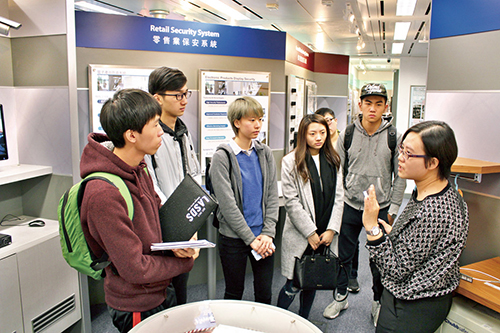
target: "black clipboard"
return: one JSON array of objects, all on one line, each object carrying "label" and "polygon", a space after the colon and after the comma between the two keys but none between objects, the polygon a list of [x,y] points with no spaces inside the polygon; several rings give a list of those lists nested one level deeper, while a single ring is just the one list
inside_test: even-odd
[{"label": "black clipboard", "polygon": [[188,241],[204,224],[209,216],[218,206],[217,200],[205,191],[193,178],[190,174],[187,174],[183,180],[174,191],[159,211],[160,222],[163,242]]}]

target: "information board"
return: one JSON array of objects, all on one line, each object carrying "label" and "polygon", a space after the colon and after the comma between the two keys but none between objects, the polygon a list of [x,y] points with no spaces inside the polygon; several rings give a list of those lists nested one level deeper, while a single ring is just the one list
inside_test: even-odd
[{"label": "information board", "polygon": [[101,110],[104,103],[113,96],[116,91],[123,89],[130,88],[141,89],[148,92],[148,80],[150,74],[156,67],[134,67],[107,65],[89,65],[89,90],[90,112],[90,131],[104,133],[99,119]]},{"label": "information board", "polygon": [[205,70],[200,70],[199,90],[200,92],[200,129],[199,133],[200,143],[200,162],[204,171],[207,158],[211,158],[219,145],[223,143],[228,143],[234,136],[232,128],[227,118],[227,113],[229,105],[238,98],[244,96],[250,96],[254,98],[261,104],[264,111],[263,125],[257,140],[268,145],[268,135],[269,125],[268,125],[270,102],[270,72],[240,72]]}]

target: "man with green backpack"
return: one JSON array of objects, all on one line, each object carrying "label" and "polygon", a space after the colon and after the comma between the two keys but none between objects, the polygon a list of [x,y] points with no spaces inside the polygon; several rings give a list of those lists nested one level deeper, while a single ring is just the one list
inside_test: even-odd
[{"label": "man with green backpack", "polygon": [[[141,90],[125,89],[118,92],[104,104],[100,116],[101,124],[106,134],[91,133],[88,138],[89,142],[83,152],[80,164],[80,171],[82,179],[96,172],[108,173],[118,176],[125,184],[131,198],[132,204],[126,202],[128,195],[126,191],[120,191],[116,185],[122,181],[93,180],[86,182],[81,202],[80,214],[82,229],[89,247],[97,258],[106,253],[111,264],[104,268],[106,277],[104,281],[105,299],[114,324],[121,332],[126,332],[132,328],[134,324],[168,307],[166,289],[173,277],[192,270],[194,249],[180,250],[175,257],[152,253],[150,245],[162,241],[159,217],[160,200],[155,192],[152,181],[146,170],[144,159],[145,154],[154,154],[161,144],[161,136],[164,132],[159,125],[161,110],[159,105],[151,95]],[[133,217],[128,216],[133,206]]]}]

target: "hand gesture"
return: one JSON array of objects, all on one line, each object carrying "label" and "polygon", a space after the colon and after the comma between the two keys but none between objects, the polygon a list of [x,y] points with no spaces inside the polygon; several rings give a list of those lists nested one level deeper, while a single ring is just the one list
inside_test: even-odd
[{"label": "hand gesture", "polygon": [[364,203],[364,208],[362,220],[363,220],[363,224],[366,230],[370,230],[378,224],[378,216],[380,208],[377,199],[374,185],[370,185],[368,192],[368,196],[365,196]]}]

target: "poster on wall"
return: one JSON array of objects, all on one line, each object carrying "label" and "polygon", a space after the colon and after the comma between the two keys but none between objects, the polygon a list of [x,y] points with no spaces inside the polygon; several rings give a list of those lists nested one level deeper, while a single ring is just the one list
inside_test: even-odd
[{"label": "poster on wall", "polygon": [[89,94],[91,131],[103,133],[104,131],[100,123],[100,112],[104,103],[113,96],[116,91],[123,89],[133,88],[148,91],[148,80],[150,74],[156,67],[134,67],[107,65],[89,65]]},{"label": "poster on wall", "polygon": [[426,86],[411,86],[410,103],[409,127],[410,127],[418,123],[423,121],[425,116],[425,104]]},{"label": "poster on wall", "polygon": [[306,93],[307,95],[306,100],[307,104],[306,109],[307,114],[314,114],[317,109],[317,86],[316,82],[312,81],[306,80]]},{"label": "poster on wall", "polygon": [[244,96],[249,96],[255,98],[262,106],[264,113],[262,128],[257,140],[268,145],[268,125],[270,102],[270,72],[241,72],[206,70],[200,70],[200,118],[200,162],[204,171],[207,158],[211,158],[219,145],[223,143],[228,143],[234,136],[232,128],[227,118],[227,113],[229,105],[238,98]]}]

